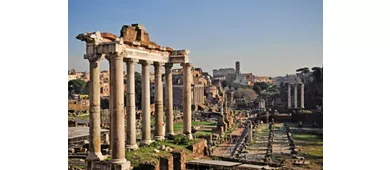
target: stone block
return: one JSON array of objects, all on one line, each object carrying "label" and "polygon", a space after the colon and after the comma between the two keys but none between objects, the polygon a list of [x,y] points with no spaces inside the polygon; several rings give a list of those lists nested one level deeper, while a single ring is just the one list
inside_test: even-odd
[{"label": "stone block", "polygon": [[131,170],[131,166],[129,161],[126,162],[122,164],[112,164],[111,162],[107,161],[87,161],[86,164],[86,170]]},{"label": "stone block", "polygon": [[127,25],[124,25],[121,30],[121,35],[119,36],[123,37],[124,42],[129,43],[127,42],[132,42],[137,40],[137,34],[136,27],[131,26]]},{"label": "stone block", "polygon": [[173,156],[171,155],[167,156],[161,157],[158,159],[160,160],[159,164],[160,166],[160,170],[173,170],[174,162],[173,160]]},{"label": "stone block", "polygon": [[187,155],[186,156],[185,152],[171,152],[171,153],[173,157],[173,169],[176,170],[182,170],[186,169],[185,166],[186,159]]}]

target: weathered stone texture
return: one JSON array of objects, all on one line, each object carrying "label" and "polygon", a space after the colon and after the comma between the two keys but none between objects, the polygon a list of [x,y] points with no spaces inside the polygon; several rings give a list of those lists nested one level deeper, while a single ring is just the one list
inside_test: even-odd
[{"label": "weathered stone texture", "polygon": [[186,152],[171,152],[171,153],[173,157],[173,169],[176,170],[183,170],[187,169],[185,167],[186,158],[188,156],[184,153]]},{"label": "weathered stone texture", "polygon": [[170,155],[165,157],[160,157],[160,170],[173,170],[174,162],[173,157],[174,156]]},{"label": "weathered stone texture", "polygon": [[137,32],[135,27],[127,25],[124,25],[121,30],[121,35],[119,36],[123,37],[124,42],[131,42],[136,41],[137,37]]},{"label": "weathered stone texture", "polygon": [[131,170],[130,162],[128,161],[122,164],[112,164],[111,162],[107,161],[87,161],[86,165],[86,170]]},{"label": "weathered stone texture", "polygon": [[191,149],[193,153],[192,154],[193,156],[198,157],[203,157],[205,154],[205,148],[207,145],[207,141],[204,139],[202,139],[202,140],[196,143],[191,146],[190,147],[190,151]]}]

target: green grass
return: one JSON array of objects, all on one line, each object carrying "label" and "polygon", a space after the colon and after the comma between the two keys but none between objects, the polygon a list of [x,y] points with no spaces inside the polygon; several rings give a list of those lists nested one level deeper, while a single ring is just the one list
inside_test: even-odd
[{"label": "green grass", "polygon": [[87,114],[83,114],[77,115],[77,119],[84,120],[88,120],[89,118],[89,113],[85,113]]},{"label": "green grass", "polygon": [[[183,131],[183,122],[176,122],[178,123],[174,123],[174,130],[175,132],[179,132]],[[192,125],[196,125],[194,126],[201,125],[213,125],[213,123],[205,121],[201,122],[202,121],[192,121]]]},{"label": "green grass", "polygon": [[[169,151],[165,151],[159,150],[159,153],[155,153],[153,150],[158,148],[163,145],[165,145],[165,147],[170,147],[174,149],[174,150],[178,150],[186,152],[188,155],[187,160],[192,158],[191,154],[190,156],[191,151],[187,148],[191,145],[201,140],[202,139],[194,139],[196,140],[192,140],[187,144],[189,145],[180,145],[174,144],[172,140],[166,140],[153,142],[152,144],[146,147],[141,147],[138,149],[134,151],[126,151],[126,159],[130,161],[133,167],[137,167],[141,164],[147,164],[145,163],[157,165],[158,163],[158,158],[161,157],[170,155]],[[106,159],[110,161],[111,158]]]},{"label": "green grass", "polygon": [[210,131],[199,131],[194,134],[196,137],[210,135],[213,133]]},{"label": "green grass", "polygon": [[293,132],[293,138],[298,146],[303,150],[298,153],[300,154],[310,161],[318,164],[322,164],[323,162],[323,136],[321,135],[307,134],[294,134]]}]

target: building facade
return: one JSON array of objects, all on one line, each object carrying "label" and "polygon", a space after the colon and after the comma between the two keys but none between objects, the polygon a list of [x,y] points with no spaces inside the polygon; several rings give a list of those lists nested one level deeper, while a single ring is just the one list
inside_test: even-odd
[{"label": "building facade", "polygon": [[236,72],[234,68],[222,68],[220,69],[214,69],[213,72],[213,77],[215,78],[217,76],[224,76],[226,77],[227,75],[232,73],[235,74]]}]

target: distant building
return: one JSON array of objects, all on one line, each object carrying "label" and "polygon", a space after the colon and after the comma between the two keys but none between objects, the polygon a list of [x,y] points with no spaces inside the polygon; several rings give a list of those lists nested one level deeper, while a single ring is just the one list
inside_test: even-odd
[{"label": "distant building", "polygon": [[[192,78],[191,93],[192,94],[191,98],[193,105],[197,105],[205,103],[204,102],[204,91],[205,87],[211,84],[211,77],[207,72],[203,72],[201,68],[195,68],[191,70],[192,74]],[[183,69],[173,69],[172,72],[172,79],[173,89],[174,99],[173,103],[174,107],[178,108],[182,108],[183,96],[183,81],[184,83]],[[165,97],[165,90],[163,90],[164,95]],[[163,83],[165,87],[165,80]],[[154,89],[150,89],[153,90],[154,92]]]},{"label": "distant building", "polygon": [[296,75],[287,75],[285,76],[281,76],[272,78],[272,81],[273,79],[275,85],[278,87],[280,87],[280,84],[283,83],[288,83],[292,84],[301,83],[301,79]]},{"label": "distant building", "polygon": [[243,85],[250,85],[250,82],[247,80],[245,75],[241,74],[239,75],[237,75],[236,78],[233,82],[233,83]]},{"label": "distant building", "polygon": [[237,60],[235,64],[236,68],[236,75],[242,74],[240,72],[240,62],[238,61]]},{"label": "distant building", "polygon": [[220,76],[225,76],[225,78],[228,74],[233,73],[235,74],[236,72],[234,68],[220,68],[222,69],[217,69],[219,70],[215,69],[213,71],[213,76],[214,78]]},{"label": "distant building", "polygon": [[75,74],[68,74],[68,81],[74,80],[77,79]]},{"label": "distant building", "polygon": [[220,75],[216,76],[213,76],[213,79],[216,80],[220,80],[221,81],[226,80],[226,75]]}]

